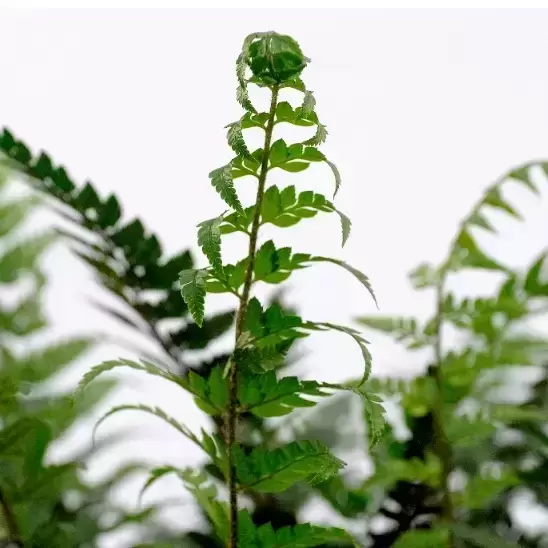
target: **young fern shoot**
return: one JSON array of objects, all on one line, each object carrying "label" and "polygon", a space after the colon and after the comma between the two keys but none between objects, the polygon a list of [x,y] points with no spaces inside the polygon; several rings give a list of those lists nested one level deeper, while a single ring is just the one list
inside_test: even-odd
[{"label": "young fern shoot", "polygon": [[[228,125],[227,139],[236,156],[229,164],[210,172],[211,183],[232,211],[199,224],[199,243],[210,264],[209,268],[181,272],[180,280],[182,294],[198,325],[203,321],[206,292],[217,293],[230,292],[239,299],[236,326],[235,350],[225,369],[223,378],[228,377],[228,400],[224,409],[227,453],[226,466],[229,495],[229,547],[236,548],[240,539],[249,537],[248,531],[239,531],[238,492],[247,475],[285,476],[284,472],[276,473],[277,463],[271,458],[275,452],[257,451],[246,457],[236,445],[235,434],[239,412],[250,410],[260,416],[274,416],[286,414],[294,408],[313,404],[292,391],[257,407],[252,388],[266,379],[273,385],[267,389],[276,392],[276,384],[280,383],[272,373],[283,360],[292,343],[313,331],[333,329],[347,333],[359,344],[364,360],[363,383],[370,376],[371,358],[364,339],[353,329],[328,323],[305,321],[299,317],[285,315],[277,304],[264,311],[256,298],[250,298],[252,286],[260,281],[276,285],[287,279],[293,271],[321,261],[340,265],[357,278],[376,299],[367,276],[339,260],[294,252],[288,247],[277,249],[272,240],[257,248],[260,227],[268,223],[280,227],[289,227],[320,212],[337,213],[341,220],[343,246],[349,235],[351,223],[324,195],[310,191],[297,192],[294,185],[280,190],[275,186],[266,187],[269,172],[277,168],[290,172],[304,171],[313,162],[325,162],[332,171],[335,179],[335,197],[341,182],[338,169],[317,147],[326,140],[326,127],[318,121],[313,93],[306,88],[299,76],[309,61],[303,54],[297,42],[288,36],[267,32],[252,34],[245,39],[236,67],[238,82],[237,99],[246,111],[240,120]],[[328,455],[324,446],[311,444],[308,465],[290,474],[296,479],[324,478],[340,469],[341,461]],[[221,236],[241,231],[249,237],[248,256],[234,265],[223,265],[221,257]],[[315,133],[306,141],[288,145],[283,139],[273,140],[275,126],[282,123],[315,127]],[[244,175],[257,178],[256,203],[244,210],[233,182]],[[271,94],[269,112],[258,112],[250,100],[247,89],[249,82],[268,89]],[[375,441],[382,429],[382,408],[374,396],[365,394],[371,413],[371,439]],[[243,136],[243,130],[252,127],[264,129],[264,146],[250,153]],[[292,88],[303,92],[303,103],[296,108],[279,98],[283,88]],[[299,392],[310,395],[324,395],[320,388],[343,388],[314,382],[312,392]],[[279,490],[282,477],[266,479],[271,491]],[[259,478],[250,485],[265,488],[265,479]],[[303,447],[299,447],[294,458],[299,459]],[[247,78],[249,68],[252,76]]]},{"label": "young fern shoot", "polygon": [[[239,493],[278,493],[300,481],[321,482],[337,473],[345,464],[318,441],[295,441],[274,449],[259,447],[246,454],[236,441],[237,418],[245,413],[264,418],[284,416],[296,408],[315,406],[317,398],[328,396],[337,390],[351,390],[362,396],[369,425],[370,444],[374,446],[384,431],[384,410],[378,397],[369,391],[371,358],[366,341],[356,329],[326,322],[309,321],[285,312],[276,304],[264,309],[258,299],[251,295],[255,283],[280,284],[294,272],[318,262],[326,262],[340,266],[353,276],[375,297],[367,276],[341,260],[304,253],[294,253],[290,247],[277,248],[272,240],[258,246],[258,236],[261,226],[268,224],[285,229],[320,213],[336,214],[341,220],[343,246],[349,235],[351,222],[323,195],[313,191],[297,191],[294,185],[280,188],[267,185],[267,176],[274,168],[293,173],[304,171],[313,162],[324,162],[333,171],[336,194],[341,182],[338,170],[317,147],[325,141],[327,134],[315,111],[315,98],[299,77],[309,61],[293,38],[272,32],[252,34],[246,38],[236,65],[238,83],[237,98],[246,112],[241,119],[228,125],[227,140],[236,155],[229,163],[209,173],[212,184],[231,211],[198,224],[198,242],[210,265],[204,268],[181,271],[179,280],[182,296],[197,326],[203,325],[206,293],[230,293],[238,299],[235,348],[225,367],[215,367],[207,379],[192,372],[182,379],[151,363],[122,360],[107,362],[93,368],[80,383],[82,389],[101,373],[123,366],[157,376],[174,383],[193,394],[197,406],[210,415],[224,419],[224,437],[202,433],[197,435],[158,408],[142,405],[118,405],[102,418],[121,411],[137,410],[158,416],[204,450],[225,476],[229,495],[229,505],[216,500],[216,490],[204,472],[167,465],[152,470],[143,492],[166,474],[175,473],[191,491],[208,516],[220,541],[229,548],[309,547],[340,541],[357,545],[351,535],[338,528],[327,528],[305,524],[275,530],[270,523],[256,527],[247,510],[239,510],[238,498]],[[314,332],[332,330],[347,334],[359,345],[364,364],[361,384],[352,386],[300,380],[295,377],[278,377],[277,370],[294,342]],[[221,238],[235,232],[241,232],[249,238],[248,255],[236,264],[224,264],[221,255]],[[291,144],[274,137],[275,127],[282,123],[314,128],[314,133],[307,141]],[[238,197],[234,181],[247,176],[257,179],[256,203],[244,208]],[[249,83],[266,88],[271,92],[269,112],[258,112],[248,96]],[[264,130],[264,147],[254,151],[248,150],[242,131],[252,126]],[[293,88],[303,93],[302,105],[295,107],[280,98],[285,88]]]}]

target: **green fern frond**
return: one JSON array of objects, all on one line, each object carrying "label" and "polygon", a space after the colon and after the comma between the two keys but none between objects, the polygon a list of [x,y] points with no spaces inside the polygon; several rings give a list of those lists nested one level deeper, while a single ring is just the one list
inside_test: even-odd
[{"label": "green fern frond", "polygon": [[230,207],[241,213],[243,209],[234,187],[232,173],[232,167],[230,164],[212,171],[209,175],[212,185],[229,207]]},{"label": "green fern frond", "polygon": [[205,297],[206,291],[205,287],[208,271],[203,270],[186,270],[179,273],[179,281],[181,289],[181,294],[194,320],[198,326],[202,326],[205,312]]},{"label": "green fern frond", "polygon": [[214,273],[222,278],[224,277],[223,265],[221,255],[221,237],[220,226],[223,221],[223,215],[216,218],[201,222],[198,226],[198,243],[211,264]]},{"label": "green fern frond", "polygon": [[344,462],[330,454],[328,448],[318,441],[300,441],[290,443],[277,449],[269,450],[258,448],[253,450],[249,455],[245,455],[238,446],[234,446],[235,465],[240,488],[251,488],[260,492],[273,493],[284,491],[298,481],[306,481],[312,484],[323,481],[336,473],[344,466]]}]

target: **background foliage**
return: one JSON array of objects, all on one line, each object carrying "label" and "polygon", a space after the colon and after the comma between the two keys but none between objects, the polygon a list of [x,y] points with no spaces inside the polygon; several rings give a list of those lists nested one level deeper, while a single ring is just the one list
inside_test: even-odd
[{"label": "background foliage", "polygon": [[[8,189],[7,172],[2,170],[0,180],[0,280],[1,286],[0,317],[0,417],[2,440],[0,447],[0,498],[2,522],[1,538],[26,547],[41,548],[45,546],[74,547],[95,547],[100,535],[133,520],[145,521],[153,509],[145,508],[137,515],[130,515],[123,509],[113,507],[108,498],[110,492],[121,481],[140,467],[136,462],[107,473],[101,482],[91,486],[81,480],[80,468],[86,460],[99,452],[115,450],[116,438],[106,438],[94,447],[84,446],[79,448],[71,460],[53,463],[49,462],[48,453],[51,447],[62,439],[64,434],[106,397],[114,386],[112,380],[99,382],[75,403],[69,393],[52,390],[52,383],[96,342],[86,337],[44,343],[47,321],[41,310],[41,299],[46,280],[40,268],[41,255],[58,239],[54,233],[27,234],[24,225],[32,226],[27,219],[39,202],[34,195],[19,197]],[[108,514],[109,524],[102,523]]]}]

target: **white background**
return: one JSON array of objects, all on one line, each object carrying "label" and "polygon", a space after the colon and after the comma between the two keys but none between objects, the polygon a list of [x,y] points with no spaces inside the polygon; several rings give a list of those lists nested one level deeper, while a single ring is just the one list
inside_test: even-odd
[{"label": "white background", "polygon": [[[428,294],[412,293],[405,274],[421,261],[441,261],[460,220],[489,184],[511,167],[531,159],[548,157],[548,76],[546,64],[548,14],[542,10],[94,10],[4,11],[0,13],[0,121],[36,150],[44,148],[80,182],[91,179],[104,196],[113,191],[120,197],[127,218],[138,215],[159,235],[168,254],[195,244],[195,224],[222,212],[225,206],[208,183],[208,172],[231,159],[223,126],[242,115],[235,98],[234,63],[244,37],[252,31],[273,30],[295,36],[312,62],[302,77],[317,97],[317,112],[330,133],[323,151],[338,165],[344,181],[336,204],[353,219],[353,234],[344,251],[340,249],[340,230],[335,218],[320,216],[293,229],[273,231],[267,235],[298,250],[342,258],[371,276],[383,312],[429,316],[431,303]],[[89,272],[60,245],[46,260],[53,283],[46,302],[57,335],[102,330],[129,337],[86,303],[89,296],[101,297]],[[306,318],[348,323],[353,316],[374,313],[372,301],[356,281],[334,267],[320,266],[292,276],[289,298]],[[548,202],[519,191],[510,194],[528,222],[499,222],[500,239],[480,238],[492,254],[514,266],[524,266],[546,245]],[[128,414],[113,418],[101,431],[106,433],[124,424],[147,427],[116,453],[116,462],[141,456],[154,463],[192,464],[202,457],[168,428],[144,417]],[[343,337],[315,335],[298,370],[306,377],[334,381],[360,374],[359,351]],[[110,402],[142,402],[159,405],[194,428],[207,424],[190,399],[165,384],[124,374],[125,385]],[[410,375],[425,362],[373,337],[374,374]],[[333,182],[327,166],[315,165],[302,174],[278,176],[272,182],[285,182],[331,194]],[[76,381],[84,370],[102,360],[132,353],[105,345],[88,356],[64,383]],[[148,500],[165,496],[188,497],[173,479],[158,484]],[[457,291],[479,292],[491,288],[492,278],[461,281]],[[223,250],[229,261],[243,256],[243,241],[230,235]],[[89,472],[97,478],[116,463],[112,455],[98,460]],[[231,300],[210,297],[207,311],[225,310]],[[238,181],[238,193],[247,200],[253,195],[252,181]],[[119,496],[129,502],[141,479]],[[73,432],[72,441],[87,440],[88,430]],[[104,546],[122,546],[119,539]]]}]

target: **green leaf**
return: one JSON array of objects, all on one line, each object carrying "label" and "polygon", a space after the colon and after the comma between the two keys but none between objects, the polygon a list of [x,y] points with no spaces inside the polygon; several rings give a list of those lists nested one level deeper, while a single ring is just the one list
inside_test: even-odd
[{"label": "green leaf", "polygon": [[219,537],[223,542],[227,543],[229,538],[229,518],[227,505],[216,500],[217,490],[213,485],[207,484],[208,478],[204,472],[188,469],[182,470],[180,476],[183,480],[188,490],[190,490],[198,503],[204,510],[211,521],[215,531]]},{"label": "green leaf", "polygon": [[288,88],[295,89],[302,92],[305,92],[306,90],[304,83],[301,79],[297,77],[291,80],[288,80],[284,82],[280,85],[280,88]]},{"label": "green leaf", "polygon": [[27,447],[27,443],[34,443],[34,435],[37,430],[45,429],[47,425],[44,421],[36,417],[22,417],[13,422],[2,427],[2,435],[0,439],[0,451],[3,455],[24,454]]},{"label": "green leaf", "polygon": [[240,202],[233,184],[232,169],[231,163],[225,166],[212,171],[209,175],[212,184],[221,197],[227,204],[230,207],[243,214],[243,208]]},{"label": "green leaf", "polygon": [[303,101],[300,112],[300,116],[305,118],[309,116],[314,110],[316,103],[315,98],[312,91],[305,91]]},{"label": "green leaf", "polygon": [[75,186],[69,177],[64,167],[60,165],[50,176],[57,187],[63,192],[68,193],[74,190]]},{"label": "green leaf", "polygon": [[276,109],[276,121],[277,123],[285,121],[292,122],[295,117],[295,113],[290,103],[286,101],[282,101],[277,104]]},{"label": "green leaf", "polygon": [[486,219],[484,215],[479,211],[474,211],[467,221],[470,225],[474,225],[483,228],[488,231],[495,233],[497,232],[490,222]]},{"label": "green leaf", "polygon": [[223,366],[220,365],[213,368],[207,378],[203,377],[191,370],[188,374],[188,379],[189,385],[184,387],[189,391],[194,394],[196,405],[205,412],[210,415],[215,416],[221,415],[226,409],[228,402],[228,387],[227,380],[223,374]]},{"label": "green leaf", "polygon": [[228,264],[223,266],[225,277],[220,279],[211,272],[207,272],[208,276],[206,280],[205,287],[206,292],[211,293],[224,293],[231,292],[237,294],[238,290],[244,283],[247,270],[248,258],[246,258],[234,265]]},{"label": "green leaf", "polygon": [[221,237],[220,226],[223,221],[223,214],[221,216],[201,222],[198,226],[198,243],[209,261],[215,274],[223,279],[224,276],[221,254]]},{"label": "green leaf", "polygon": [[179,276],[179,280],[182,296],[196,324],[201,327],[203,323],[205,308],[205,297],[206,291],[205,287],[208,271],[203,270],[186,270],[181,272]]},{"label": "green leaf", "polygon": [[417,322],[415,318],[376,316],[371,317],[367,316],[361,316],[355,319],[358,323],[382,332],[395,334],[399,338],[414,337],[418,328]]},{"label": "green leaf", "polygon": [[259,177],[258,172],[261,165],[263,153],[263,149],[256,149],[249,157],[239,156],[232,159],[230,163],[231,168],[231,177],[234,179],[246,176],[253,176],[257,178]]},{"label": "green leaf", "polygon": [[335,264],[342,267],[353,275],[367,290],[371,296],[378,310],[378,303],[372,286],[370,281],[368,277],[360,271],[343,261],[327,257],[320,257],[316,256],[310,258],[310,261],[315,262],[327,262]]},{"label": "green leaf", "polygon": [[335,211],[339,216],[341,221],[342,237],[342,248],[346,243],[350,235],[351,227],[352,224],[349,218],[344,214],[338,210]]},{"label": "green leaf", "polygon": [[279,139],[271,145],[269,156],[269,160],[272,168],[273,167],[283,163],[287,160],[288,156],[288,151],[286,143],[283,139]]},{"label": "green leaf", "polygon": [[257,251],[254,266],[254,270],[255,280],[260,280],[279,269],[280,267],[277,251],[272,240],[269,240],[262,245]]},{"label": "green leaf", "polygon": [[282,138],[272,144],[269,157],[270,163],[270,169],[278,167],[289,172],[298,172],[303,171],[308,168],[311,162],[322,161],[326,161],[325,155],[312,146],[306,146],[302,143],[296,143],[288,146]]},{"label": "green leaf", "polygon": [[306,481],[311,484],[325,480],[339,471],[344,465],[343,461],[331,455],[327,447],[317,441],[302,441],[298,442],[292,442],[278,449],[266,450],[259,448],[253,449],[249,455],[245,455],[239,446],[233,447],[237,477],[241,487],[250,488],[260,492],[275,493],[284,491],[299,481]]},{"label": "green leaf", "polygon": [[40,421],[36,423],[33,433],[33,442],[32,446],[28,448],[25,457],[24,469],[27,482],[31,479],[36,479],[43,471],[43,461],[49,444],[53,438],[52,428],[45,422]]},{"label": "green leaf", "polygon": [[463,523],[455,523],[450,525],[450,529],[451,529],[456,538],[472,543],[479,548],[519,548],[519,545],[504,539],[488,530],[469,526]]},{"label": "green leaf", "polygon": [[[539,258],[531,267],[528,271],[525,279],[524,288],[528,295],[535,297],[548,297],[548,276],[542,274],[548,270],[548,252],[544,252]],[[542,281],[543,276],[546,281]]]},{"label": "green leaf", "polygon": [[464,228],[460,233],[456,240],[451,254],[450,267],[452,271],[457,271],[463,268],[473,268],[504,272],[505,273],[511,273],[508,268],[493,260],[482,252],[469,232]]},{"label": "green leaf", "polygon": [[241,378],[238,384],[238,400],[243,409],[263,418],[281,416],[286,415],[297,407],[309,407],[315,405],[315,401],[302,397],[305,396],[316,398],[330,396],[329,387],[315,381],[302,381],[293,376],[277,379],[275,372],[271,370],[257,374],[250,372],[245,372],[239,369]]},{"label": "green leaf", "polygon": [[224,377],[222,367],[217,367],[212,370],[207,382],[207,398],[215,408],[222,410],[226,408],[228,404],[228,386],[227,381]]},{"label": "green leaf", "polygon": [[311,162],[319,162],[326,161],[325,155],[316,148],[312,146],[303,146],[302,144],[298,144],[298,157],[304,160]]},{"label": "green leaf", "polygon": [[341,177],[338,169],[334,163],[328,160],[325,160],[327,164],[328,164],[332,171],[335,179],[335,190],[333,196],[334,198],[338,192],[340,188],[341,182]]},{"label": "green leaf", "polygon": [[301,253],[291,254],[291,249],[288,247],[276,249],[271,239],[263,244],[257,253],[254,271],[254,280],[275,284],[279,283],[287,279],[294,270],[306,268],[306,263],[310,261],[310,255]]},{"label": "green leaf", "polygon": [[74,199],[73,202],[74,205],[79,212],[84,213],[91,208],[95,210],[101,205],[101,201],[95,189],[89,181],[78,193]]},{"label": "green leaf", "polygon": [[302,320],[299,316],[294,315],[284,312],[278,303],[271,305],[264,313],[258,299],[252,298],[248,305],[245,318],[245,328],[250,337],[247,341],[245,346],[252,348],[255,347],[262,349],[266,348],[307,336],[302,330],[306,327]]},{"label": "green leaf", "polygon": [[245,142],[242,131],[242,121],[240,120],[226,126],[228,128],[227,137],[228,143],[229,145],[237,155],[247,158],[252,158],[251,154],[248,149]]},{"label": "green leaf", "polygon": [[297,198],[294,186],[289,186],[280,192],[277,187],[272,186],[265,193],[261,214],[261,223],[269,223],[281,227],[286,227],[296,225],[300,220],[313,217],[320,211],[328,213],[336,212],[341,221],[342,239],[343,248],[347,242],[352,224],[349,218],[343,213],[335,209],[334,205],[322,195],[311,191],[305,191],[300,193]]},{"label": "green leaf", "polygon": [[140,219],[135,219],[118,230],[111,236],[111,240],[118,246],[130,250],[135,249],[142,243],[145,238],[145,231]]},{"label": "green leaf", "polygon": [[528,187],[530,190],[538,195],[539,192],[534,182],[530,176],[530,167],[527,165],[516,169],[508,173],[507,177],[512,178]]},{"label": "green leaf", "polygon": [[241,124],[243,129],[254,127],[260,128],[264,130],[269,117],[269,113],[258,113],[248,112],[241,118]]},{"label": "green leaf", "polygon": [[118,222],[121,217],[122,213],[121,207],[115,195],[110,195],[106,201],[99,209],[98,217],[96,222],[99,227],[103,229],[114,226]]},{"label": "green leaf", "polygon": [[279,167],[285,171],[295,173],[303,171],[307,169],[311,165],[306,162],[293,161],[291,162],[287,162],[274,167]]},{"label": "green leaf", "polygon": [[330,213],[335,211],[333,204],[326,199],[323,195],[309,191],[302,192],[297,196],[295,186],[292,185],[285,188],[280,192],[276,185],[268,188],[264,196],[261,212],[261,223],[271,223],[276,226],[283,227],[293,226],[303,219],[314,217],[319,212],[325,212]]},{"label": "green leaf", "polygon": [[30,173],[32,176],[43,180],[49,177],[51,177],[53,170],[52,162],[48,155],[43,152],[41,152],[37,160],[33,164],[30,168]]},{"label": "green leaf", "polygon": [[386,428],[385,411],[378,396],[375,394],[365,392],[361,392],[363,404],[364,404],[364,414],[367,426],[368,426],[369,444],[369,448],[372,449],[381,440]]},{"label": "green leaf", "polygon": [[243,42],[242,50],[236,61],[236,73],[239,85],[237,89],[237,100],[244,109],[251,112],[257,112],[249,99],[247,90],[246,71],[248,66],[249,54],[249,49],[253,41],[257,38],[260,33],[252,33]]},{"label": "green leaf", "polygon": [[302,144],[316,146],[323,144],[326,141],[328,133],[326,127],[322,124],[318,122],[316,131],[314,135],[309,139]]},{"label": "green leaf", "polygon": [[248,234],[253,221],[254,211],[254,207],[250,207],[245,209],[243,214],[235,212],[224,217],[223,222],[220,227],[221,234],[229,234],[235,232],[241,232]]},{"label": "green leaf", "polygon": [[486,192],[484,198],[483,203],[497,209],[504,211],[513,217],[519,220],[523,220],[521,216],[506,200],[502,197],[499,186],[494,186]]},{"label": "green leaf", "polygon": [[239,85],[236,92],[236,98],[239,104],[245,109],[250,112],[256,112],[256,110],[249,98],[249,95],[246,87]]},{"label": "green leaf", "polygon": [[257,348],[249,347],[236,349],[234,355],[234,359],[238,367],[243,370],[255,373],[262,373],[276,369],[284,365],[287,354],[294,340],[290,339],[264,348]]}]

